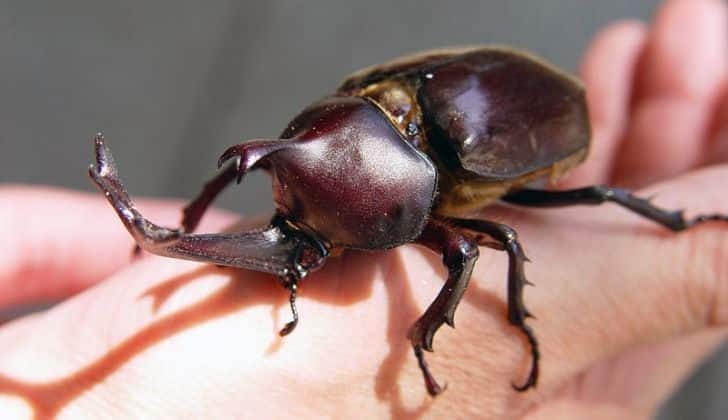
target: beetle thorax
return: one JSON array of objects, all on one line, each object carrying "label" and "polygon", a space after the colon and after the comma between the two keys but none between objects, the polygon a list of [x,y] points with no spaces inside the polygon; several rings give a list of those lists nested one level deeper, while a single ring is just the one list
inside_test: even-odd
[{"label": "beetle thorax", "polygon": [[279,212],[296,222],[305,224],[335,246],[369,249],[389,248],[414,240],[422,231],[434,199],[437,180],[436,169],[429,159],[407,142],[377,108],[364,99],[352,97],[330,97],[315,103],[300,114],[282,135],[291,146],[270,155],[268,161],[273,177],[274,198]]}]

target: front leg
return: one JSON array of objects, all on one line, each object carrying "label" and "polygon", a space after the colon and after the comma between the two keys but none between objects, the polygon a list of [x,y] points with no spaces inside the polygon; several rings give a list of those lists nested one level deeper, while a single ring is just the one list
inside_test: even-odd
[{"label": "front leg", "polygon": [[238,170],[235,164],[229,164],[212,179],[205,184],[201,192],[191,201],[187,204],[183,210],[183,217],[181,222],[181,226],[185,233],[192,233],[197,227],[202,217],[214,200],[222,191],[226,187],[238,177]]},{"label": "front leg", "polygon": [[96,137],[95,142],[96,163],[89,168],[91,178],[104,194],[129,232],[141,248],[151,253],[169,257],[241,268],[270,273],[278,276],[283,284],[290,292],[290,302],[294,320],[281,331],[281,335],[285,335],[293,331],[298,319],[295,301],[299,281],[309,272],[322,266],[328,254],[328,248],[319,238],[307,234],[305,230],[296,229],[295,225],[278,214],[267,228],[235,233],[207,234],[187,234],[178,229],[170,229],[159,226],[144,218],[136,208],[120,180],[112,155],[102,138]]},{"label": "front leg", "polygon": [[[255,168],[258,163],[267,155],[288,146],[288,143],[277,140],[261,140],[248,141],[230,148],[225,151],[218,161],[218,168],[224,167],[218,174],[204,185],[202,190],[183,210],[182,228],[187,234],[195,230],[204,214],[216,197],[234,180],[239,184],[246,173]],[[232,164],[227,162],[234,158]]]},{"label": "front leg", "polygon": [[451,226],[431,216],[423,232],[416,242],[425,246],[442,255],[444,264],[448,270],[448,278],[445,284],[437,296],[424,313],[409,330],[408,337],[412,344],[414,352],[424,377],[428,393],[433,396],[439,394],[443,389],[437,382],[431,374],[424,358],[423,350],[432,351],[433,336],[443,323],[454,326],[454,316],[456,308],[466,289],[479,253],[477,245],[470,239]]}]

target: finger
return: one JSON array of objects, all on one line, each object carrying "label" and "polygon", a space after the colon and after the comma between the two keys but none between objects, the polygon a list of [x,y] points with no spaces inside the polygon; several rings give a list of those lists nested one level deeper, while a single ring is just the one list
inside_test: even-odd
[{"label": "finger", "polygon": [[[534,263],[529,265],[529,278],[539,286],[528,292],[527,299],[536,303],[530,308],[539,318],[537,331],[543,342],[544,359],[569,360],[568,366],[544,364],[543,378],[564,378],[582,371],[600,360],[614,356],[628,349],[661,341],[673,336],[688,334],[707,327],[728,325],[728,222],[708,223],[680,233],[668,232],[648,221],[614,206],[606,205],[586,211],[575,209],[563,209],[536,224],[538,231],[528,230],[521,233],[521,238],[544,236],[551,242],[541,238],[526,246]],[[688,215],[711,213],[728,214],[728,199],[724,193],[724,185],[728,175],[728,166],[705,169],[638,193],[645,198],[659,192],[656,203],[667,209],[689,208]]]},{"label": "finger", "polygon": [[527,419],[596,418],[633,418],[637,419],[654,418],[658,409],[677,387],[702,361],[720,345],[727,335],[725,330],[702,332],[698,334],[680,338],[653,346],[647,346],[627,352],[619,357],[604,361],[584,372],[574,379],[553,398],[528,415]]},{"label": "finger", "polygon": [[636,62],[643,48],[647,32],[645,25],[637,21],[625,21],[610,25],[596,37],[587,51],[582,65],[581,74],[585,84],[593,136],[588,159],[585,164],[574,170],[564,181],[565,186],[579,186],[597,184],[606,182],[611,172],[620,141],[623,137],[626,124]]},{"label": "finger", "polygon": [[588,370],[574,380],[574,386],[570,387],[564,398],[595,402],[598,401],[617,406],[626,407],[653,417],[661,405],[698,366],[723,343],[728,335],[728,329],[718,328],[703,331],[683,337],[674,338],[667,341],[630,350],[614,358],[601,362]]},{"label": "finger", "polygon": [[642,420],[646,418],[646,413],[636,412],[626,407],[606,404],[597,404],[590,402],[584,402],[576,400],[560,400],[556,401],[550,401],[529,413],[524,419],[529,420],[551,420],[574,419],[607,420],[619,419],[622,420]]},{"label": "finger", "polygon": [[637,93],[637,100],[653,96],[673,96],[698,101],[713,96],[725,73],[726,65],[726,4],[720,0],[673,0],[666,3],[655,17],[638,80]]},{"label": "finger", "polygon": [[726,69],[726,74],[725,81],[723,85],[723,93],[721,98],[718,102],[712,124],[711,123],[710,138],[708,152],[705,157],[705,164],[713,164],[717,163],[728,162],[728,69]]},{"label": "finger", "polygon": [[[40,187],[2,186],[0,192],[0,246],[3,251],[0,255],[0,306],[17,305],[54,300],[68,296],[81,290],[104,278],[117,269],[130,263],[132,241],[112,210],[101,196]],[[173,225],[177,225],[180,215],[181,203],[172,201],[149,200],[140,202],[140,206],[156,220]],[[233,216],[220,212],[211,212],[210,217],[206,218],[207,228],[213,229],[231,221]]]},{"label": "finger", "polygon": [[657,15],[638,69],[636,92],[630,125],[615,173],[615,178],[619,184],[632,187],[645,185],[683,172],[699,164],[706,149],[706,137],[710,122],[711,110],[724,77],[728,52],[726,45],[728,27],[725,3],[717,0],[674,0],[667,3]]},{"label": "finger", "polygon": [[[381,418],[390,411],[373,390],[380,376],[394,377],[392,387],[398,387],[399,372],[406,360],[412,380],[407,389],[421,390],[417,397],[427,396],[406,340],[406,328],[397,330],[395,343],[388,340],[387,313],[388,301],[385,287],[371,287],[385,256],[368,253],[359,263],[344,255],[302,283],[299,297],[302,319],[295,332],[281,340],[278,331],[291,315],[286,292],[271,275],[242,270],[227,269],[175,259],[147,259],[122,270],[97,287],[85,291],[39,315],[19,319],[0,328],[0,348],[6,349],[0,356],[0,396],[11,396],[26,404],[39,418],[53,418],[57,412],[74,413],[71,417],[98,417],[100,406],[107,417],[119,411],[133,418],[146,416],[149,406],[165,407],[156,418],[205,417],[236,418],[264,410],[275,417],[290,415],[290,405],[277,402],[288,401],[303,413],[338,412],[347,417],[377,409],[366,417]],[[388,350],[394,355],[390,368],[380,375],[376,372]],[[402,268],[387,269],[388,279],[405,280]],[[194,382],[193,387],[179,387],[180,374]],[[394,299],[389,303],[402,315],[402,299]],[[405,281],[394,281],[392,287],[405,288]],[[116,405],[120,393],[126,394],[125,400]],[[0,398],[0,413],[8,403]],[[149,389],[163,389],[162,394]]]}]

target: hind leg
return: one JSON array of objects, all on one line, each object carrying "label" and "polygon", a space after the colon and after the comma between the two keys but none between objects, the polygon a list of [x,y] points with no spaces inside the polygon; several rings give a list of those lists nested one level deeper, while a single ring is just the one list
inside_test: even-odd
[{"label": "hind leg", "polygon": [[649,200],[637,197],[627,190],[613,187],[599,185],[577,189],[558,191],[552,191],[529,189],[525,189],[514,192],[501,198],[505,202],[522,206],[535,207],[556,207],[578,205],[600,205],[607,202],[611,202],[653,221],[673,231],[682,231],[698,224],[710,221],[728,221],[728,215],[722,214],[714,214],[700,215],[690,219],[685,219],[683,210],[669,211],[653,205]]}]

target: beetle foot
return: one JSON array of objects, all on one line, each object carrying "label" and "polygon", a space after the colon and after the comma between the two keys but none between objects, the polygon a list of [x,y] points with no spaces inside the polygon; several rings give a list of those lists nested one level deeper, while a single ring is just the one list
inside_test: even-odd
[{"label": "beetle foot", "polygon": [[538,342],[531,328],[523,322],[522,324],[518,326],[527,337],[531,350],[532,362],[528,377],[524,383],[520,385],[513,383],[511,385],[515,391],[523,392],[532,387],[536,387],[539,374],[539,362],[540,356]]},{"label": "beetle foot", "polygon": [[289,301],[293,319],[286,324],[279,332],[279,336],[283,337],[289,334],[294,330],[297,325],[299,320],[298,311],[295,303],[297,296],[297,287],[298,279],[293,279],[286,286],[290,291]]},{"label": "beetle foot", "polygon": [[435,396],[443,392],[448,386],[440,386],[430,371],[429,367],[425,359],[424,350],[432,352],[432,342],[434,334],[444,322],[444,318],[441,322],[429,322],[425,320],[425,316],[423,316],[411,327],[408,336],[412,344],[413,350],[418,362],[418,365],[422,373],[428,394]]},{"label": "beetle foot", "polygon": [[720,214],[709,214],[705,215],[699,215],[690,220],[686,221],[686,229],[702,223],[709,222],[719,221],[728,222],[728,215]]},{"label": "beetle foot", "polygon": [[417,359],[419,367],[422,372],[427,391],[432,396],[436,396],[445,390],[446,386],[441,388],[430,371],[424,355],[424,351],[433,352],[433,337],[437,330],[445,323],[453,326],[452,321],[448,322],[447,317],[438,315],[433,318],[428,309],[411,327],[407,335],[412,345],[414,353]]},{"label": "beetle foot", "polygon": [[425,360],[422,346],[414,345],[413,347],[414,353],[418,361],[418,364],[423,375],[426,386],[427,392],[432,396],[436,396],[441,393],[447,389],[447,384],[440,386],[437,382],[432,374],[430,373],[429,368]]}]

